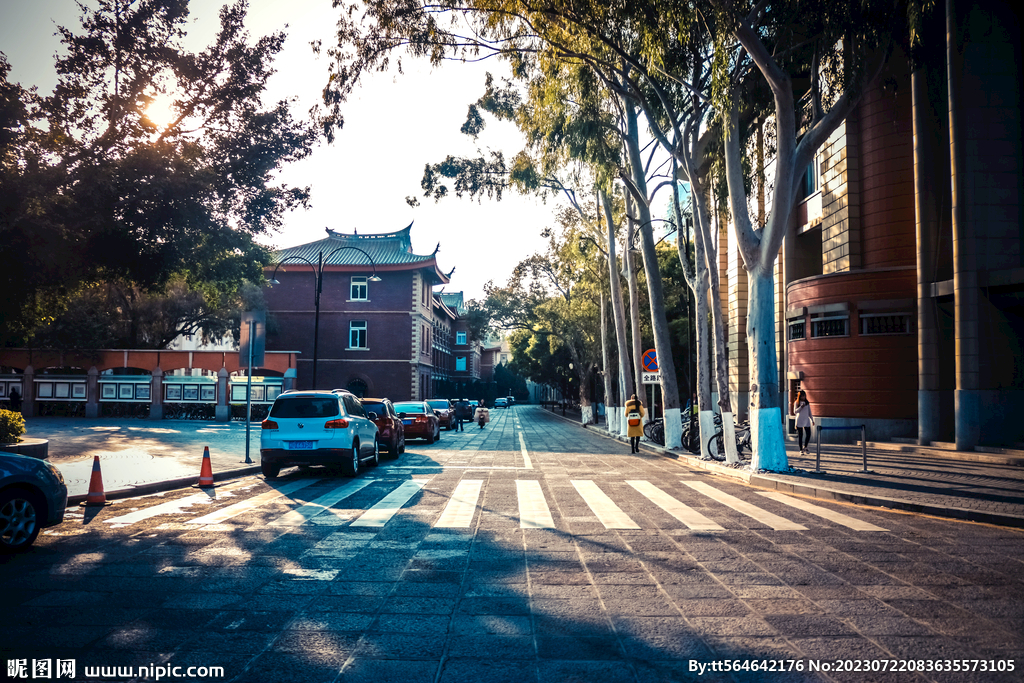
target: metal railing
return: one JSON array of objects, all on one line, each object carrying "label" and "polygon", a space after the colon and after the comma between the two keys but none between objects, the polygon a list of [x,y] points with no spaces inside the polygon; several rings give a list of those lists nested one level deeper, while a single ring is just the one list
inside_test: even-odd
[{"label": "metal railing", "polygon": [[840,430],[861,429],[861,437],[863,468],[857,471],[859,473],[870,473],[867,464],[866,441],[866,426],[862,424],[858,426],[816,426],[816,460],[815,473],[826,473],[820,468],[821,454],[821,430]]}]

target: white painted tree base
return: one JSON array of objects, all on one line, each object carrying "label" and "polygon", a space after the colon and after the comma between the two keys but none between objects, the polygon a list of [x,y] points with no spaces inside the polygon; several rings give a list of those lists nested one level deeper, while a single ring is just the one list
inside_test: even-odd
[{"label": "white painted tree base", "polygon": [[581,406],[581,423],[585,425],[593,423],[593,418],[594,412],[593,405],[588,405],[584,406]]},{"label": "white painted tree base", "polygon": [[669,449],[678,449],[682,448],[682,434],[681,409],[669,409],[664,411],[664,423],[665,447]]},{"label": "white painted tree base", "polygon": [[731,464],[739,462],[739,459],[736,448],[735,426],[732,412],[722,412],[723,439],[726,451],[726,462]]},{"label": "white painted tree base", "polygon": [[750,415],[753,453],[751,467],[752,471],[763,470],[781,472],[789,470],[788,459],[785,448],[784,434],[780,408],[766,408],[768,409],[752,410]]},{"label": "white painted tree base", "polygon": [[708,443],[715,432],[714,417],[713,411],[699,410],[700,434],[700,447],[701,457],[706,459],[713,456],[708,449]]}]

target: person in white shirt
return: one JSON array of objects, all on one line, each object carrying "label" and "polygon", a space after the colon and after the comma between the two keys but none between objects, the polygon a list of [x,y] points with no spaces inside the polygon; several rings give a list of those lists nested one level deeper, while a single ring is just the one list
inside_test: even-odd
[{"label": "person in white shirt", "polygon": [[805,390],[800,390],[792,407],[792,412],[796,417],[796,424],[798,435],[798,440],[801,454],[806,454],[810,439],[811,430],[811,426],[815,424]]}]

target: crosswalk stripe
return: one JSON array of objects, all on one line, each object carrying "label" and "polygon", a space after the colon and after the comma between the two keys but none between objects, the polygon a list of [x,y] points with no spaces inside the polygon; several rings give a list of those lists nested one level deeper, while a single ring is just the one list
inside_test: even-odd
[{"label": "crosswalk stripe", "polygon": [[516,486],[519,505],[520,523],[520,528],[555,528],[555,524],[544,496],[539,481],[535,480],[516,480]]},{"label": "crosswalk stripe", "polygon": [[[175,514],[180,514],[193,505],[206,505],[217,502],[220,496],[243,487],[237,483],[234,487],[217,489],[215,498],[206,493],[199,493],[175,500],[168,501],[113,518],[103,520],[106,524],[127,525],[160,515]],[[245,483],[245,487],[252,484]]]},{"label": "crosswalk stripe", "polygon": [[272,490],[198,518],[186,521],[189,524],[200,525],[220,523],[238,515],[261,506],[276,499],[313,484],[315,480],[300,480],[284,484]]},{"label": "crosswalk stripe", "polygon": [[700,481],[682,480],[683,483],[724,505],[752,518],[776,530],[807,530],[804,526],[791,521],[764,510]]},{"label": "crosswalk stripe", "polygon": [[664,510],[691,529],[702,530],[724,530],[723,527],[674,498],[647,481],[627,481],[627,483]]},{"label": "crosswalk stripe", "polygon": [[639,529],[640,527],[619,508],[592,480],[572,480],[571,482],[581,496],[605,527],[611,529]]},{"label": "crosswalk stripe", "polygon": [[524,464],[524,468],[529,469],[533,469],[532,461],[529,456],[524,437],[521,431],[520,433],[519,431],[518,436],[521,447],[521,453],[523,457]]},{"label": "crosswalk stripe", "polygon": [[445,507],[438,521],[434,526],[438,528],[463,528],[471,526],[483,482],[482,480],[462,480],[457,486]]},{"label": "crosswalk stripe", "polygon": [[800,499],[794,498],[778,492],[758,492],[763,496],[839,524],[860,531],[888,531],[886,529],[832,510],[815,505]]},{"label": "crosswalk stripe", "polygon": [[370,484],[372,480],[366,479],[347,482],[324,495],[297,508],[288,512],[269,523],[269,526],[298,526],[323,513],[328,511],[333,505],[355,493]]},{"label": "crosswalk stripe", "polygon": [[411,480],[403,483],[379,502],[349,525],[355,527],[383,527],[412,497],[418,493],[427,482],[423,480]]}]

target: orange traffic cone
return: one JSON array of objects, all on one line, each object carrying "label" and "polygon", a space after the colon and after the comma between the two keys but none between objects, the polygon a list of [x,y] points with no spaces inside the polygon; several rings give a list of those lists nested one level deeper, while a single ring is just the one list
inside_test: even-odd
[{"label": "orange traffic cone", "polygon": [[94,459],[90,482],[89,491],[86,500],[79,505],[93,508],[112,504],[106,500],[102,479],[99,456],[97,454]]},{"label": "orange traffic cone", "polygon": [[211,460],[208,446],[204,448],[204,452],[199,479],[195,487],[204,488],[214,487],[214,483]]}]

